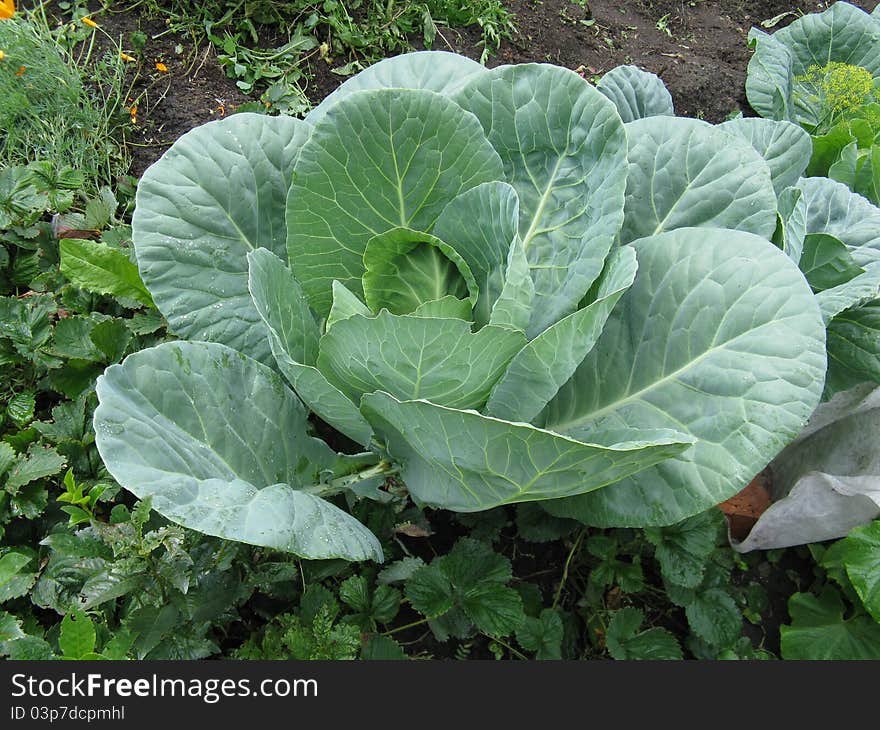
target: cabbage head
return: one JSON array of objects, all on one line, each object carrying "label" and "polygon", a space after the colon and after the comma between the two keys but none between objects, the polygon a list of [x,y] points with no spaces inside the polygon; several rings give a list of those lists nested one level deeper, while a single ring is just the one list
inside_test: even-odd
[{"label": "cabbage head", "polygon": [[[137,192],[133,237],[140,274],[177,339],[132,355],[100,377],[95,425],[99,450],[112,476],[166,517],[197,531],[315,558],[382,559],[381,542],[343,507],[357,499],[389,499],[389,477],[419,506],[470,512],[535,500],[549,511],[600,526],[664,525],[679,521],[731,496],[797,435],[820,399],[825,371],[825,329],[816,299],[794,260],[771,242],[780,216],[772,167],[747,139],[704,122],[671,116],[662,96],[624,109],[628,72],[598,91],[572,71],[540,63],[487,69],[453,53],[423,52],[387,59],[351,78],[303,120],[241,113],[184,134],[143,176]],[[633,93],[657,92],[643,77]]]}]

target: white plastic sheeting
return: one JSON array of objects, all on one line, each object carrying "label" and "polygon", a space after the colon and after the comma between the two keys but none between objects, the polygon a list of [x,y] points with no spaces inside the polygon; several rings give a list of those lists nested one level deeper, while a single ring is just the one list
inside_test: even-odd
[{"label": "white plastic sheeting", "polygon": [[770,497],[775,501],[761,516],[747,537],[742,542],[730,541],[739,553],[762,549],[780,548],[843,537],[854,527],[868,523],[880,514],[880,389],[870,382],[838,394],[817,408],[801,435],[772,461],[773,483]]}]

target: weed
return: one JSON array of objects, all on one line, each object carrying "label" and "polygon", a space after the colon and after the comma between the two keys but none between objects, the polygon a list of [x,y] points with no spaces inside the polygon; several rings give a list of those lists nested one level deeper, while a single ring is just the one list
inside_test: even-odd
[{"label": "weed", "polygon": [[72,168],[81,172],[83,192],[95,195],[100,187],[111,183],[128,169],[129,159],[121,143],[129,117],[125,102],[132,79],[119,48],[99,54],[94,35],[102,31],[83,23],[51,27],[41,4],[36,10],[0,24],[0,47],[5,52],[0,67],[0,117],[5,133],[0,142],[0,164],[23,165],[35,159],[51,161],[57,169]]},{"label": "weed", "polygon": [[669,27],[670,14],[668,13],[659,18],[655,25],[658,30],[664,33],[671,38],[672,36],[672,32]]},{"label": "weed", "polygon": [[[248,105],[245,110],[299,115],[309,110],[310,104],[304,92],[316,63],[332,64],[335,75],[348,76],[388,55],[410,50],[417,38],[429,49],[440,39],[445,43],[444,28],[476,26],[481,30],[484,60],[515,32],[514,17],[500,0],[427,0],[417,3],[403,3],[392,0],[356,0],[346,3],[336,0],[314,3],[298,0],[280,3],[257,1],[213,0],[200,4],[187,0],[139,0],[124,7],[131,10],[138,8],[146,15],[166,17],[168,30],[206,37],[216,49],[219,61],[244,93],[260,95],[258,104]],[[284,43],[267,45],[265,39],[279,36],[286,39]]]}]

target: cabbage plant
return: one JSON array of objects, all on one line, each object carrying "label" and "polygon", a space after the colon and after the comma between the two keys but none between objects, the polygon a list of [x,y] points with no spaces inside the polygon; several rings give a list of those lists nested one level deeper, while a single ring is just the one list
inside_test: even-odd
[{"label": "cabbage plant", "polygon": [[[852,94],[859,96],[859,78],[840,76],[827,78],[826,73],[832,73],[843,65],[867,71],[872,78],[880,75],[880,12],[870,14],[846,2],[834,2],[825,12],[807,14],[772,34],[753,27],[749,34],[749,42],[755,52],[749,64],[746,82],[747,98],[753,109],[763,117],[794,122],[815,133],[826,131],[830,118],[858,100]],[[829,87],[824,81],[833,82]]]},{"label": "cabbage plant", "polygon": [[741,136],[697,120],[674,118],[661,97],[621,112],[627,73],[598,91],[570,70],[539,63],[487,69],[458,55],[426,51],[382,61],[348,80],[303,120],[240,113],[199,127],[180,138],[140,180],[132,226],[139,270],[152,298],[180,339],[133,354],[99,378],[96,443],[111,475],[171,520],[210,534],[318,558],[383,559],[378,539],[341,506],[357,498],[387,499],[386,479],[393,475],[417,505],[471,512],[527,500],[593,525],[662,525],[677,522],[733,495],[798,433],[819,401],[825,372],[825,328],[815,296],[793,259],[771,242],[781,215],[774,184],[782,173]]},{"label": "cabbage plant", "polygon": [[806,15],[772,35],[753,28],[748,38],[755,51],[749,65],[746,87],[750,104],[761,115],[768,118],[793,121],[812,134],[812,151],[808,175],[828,177],[843,183],[875,204],[880,203],[880,13],[869,14],[847,2],[836,2],[823,12]]}]

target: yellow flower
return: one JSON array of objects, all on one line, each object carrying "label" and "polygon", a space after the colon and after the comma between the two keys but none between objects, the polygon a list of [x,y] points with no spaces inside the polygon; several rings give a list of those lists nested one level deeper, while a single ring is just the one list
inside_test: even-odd
[{"label": "yellow flower", "polygon": [[1,50],[0,51],[0,61],[2,61],[5,57],[5,52]]},{"label": "yellow flower", "polygon": [[123,61],[130,62],[135,62],[136,60],[135,58],[123,52],[120,53],[120,57]]},{"label": "yellow flower", "polygon": [[155,65],[156,70],[162,73],[167,73],[169,69],[168,68],[164,63],[160,62],[156,62]]},{"label": "yellow flower", "polygon": [[89,17],[85,17],[81,18],[81,20],[84,24],[90,27],[94,28],[98,28],[99,26],[96,22]]},{"label": "yellow flower", "polygon": [[15,12],[15,5],[14,0],[0,0],[0,19],[8,19],[12,17]]},{"label": "yellow flower", "polygon": [[825,93],[828,102],[834,112],[842,112],[856,109],[865,102],[873,89],[873,79],[870,72],[866,69],[858,66],[837,62],[831,62],[824,67],[825,75],[821,83],[822,89]]},{"label": "yellow flower", "polygon": [[794,77],[796,81],[805,82],[813,87],[817,95],[815,101],[822,103],[833,115],[857,111],[864,104],[868,102],[874,86],[874,81],[870,72],[862,67],[841,62],[832,61],[821,67],[816,64],[809,66],[805,75]]}]

